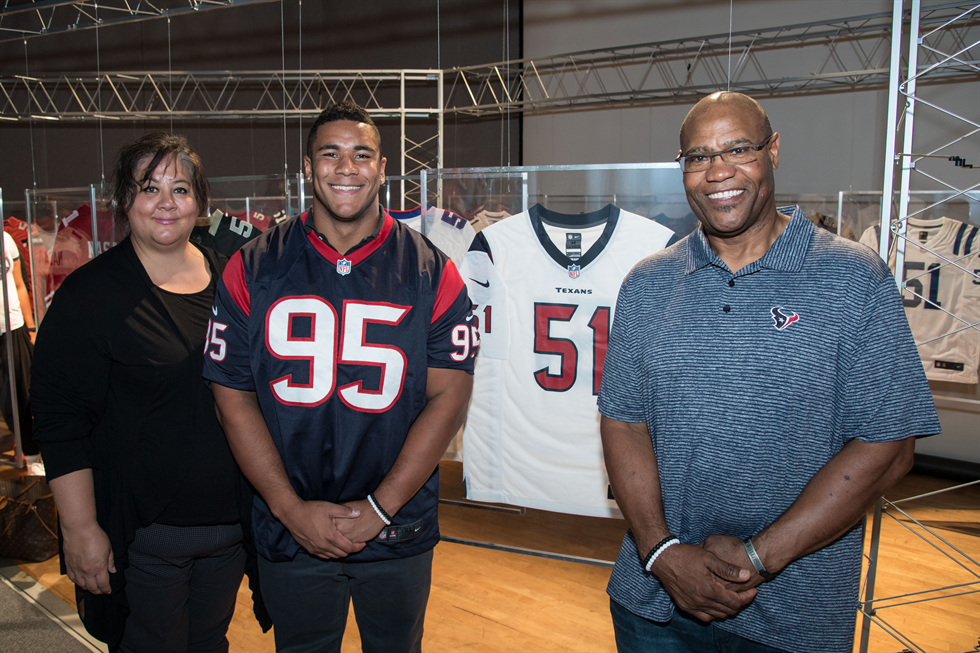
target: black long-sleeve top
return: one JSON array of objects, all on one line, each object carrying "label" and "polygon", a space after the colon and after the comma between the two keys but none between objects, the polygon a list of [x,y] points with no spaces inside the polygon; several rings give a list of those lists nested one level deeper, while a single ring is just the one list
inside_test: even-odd
[{"label": "black long-sleeve top", "polygon": [[[118,573],[110,574],[112,595],[93,595],[78,589],[79,611],[90,633],[111,644],[118,641],[128,612],[124,588],[127,551],[137,529],[155,522],[182,485],[193,460],[188,454],[205,441],[214,473],[230,476],[236,487],[238,516],[248,536],[251,494],[236,466],[214,412],[212,395],[201,377],[205,333],[189,339],[145,271],[129,238],[71,274],[59,289],[39,330],[32,369],[31,396],[36,439],[43,454],[49,480],[87,467],[93,470],[97,519],[110,541]],[[202,248],[215,279],[223,267],[225,258]]]}]

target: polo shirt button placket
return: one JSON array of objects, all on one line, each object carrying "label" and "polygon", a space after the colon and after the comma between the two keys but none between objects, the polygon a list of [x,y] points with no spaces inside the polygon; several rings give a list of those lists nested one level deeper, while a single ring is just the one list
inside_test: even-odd
[{"label": "polo shirt button placket", "polygon": [[[728,304],[723,304],[722,310],[727,314],[731,312],[731,306]],[[730,287],[735,287],[735,278],[733,277],[728,279],[727,285]]]}]

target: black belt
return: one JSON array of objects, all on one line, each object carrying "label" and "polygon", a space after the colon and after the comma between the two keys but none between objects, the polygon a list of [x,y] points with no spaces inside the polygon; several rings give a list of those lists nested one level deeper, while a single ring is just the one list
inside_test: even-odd
[{"label": "black belt", "polygon": [[410,524],[397,526],[386,526],[373,540],[377,542],[397,542],[411,540],[421,535],[423,528],[423,519]]}]

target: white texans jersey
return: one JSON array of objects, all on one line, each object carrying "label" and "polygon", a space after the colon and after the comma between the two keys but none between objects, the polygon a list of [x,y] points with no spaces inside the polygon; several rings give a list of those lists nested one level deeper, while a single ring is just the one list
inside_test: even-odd
[{"label": "white texans jersey", "polygon": [[674,232],[655,222],[611,205],[590,214],[565,215],[537,206],[478,232],[461,271],[473,304],[481,338],[481,352],[475,367],[473,396],[464,433],[464,480],[467,499],[505,503],[558,512],[603,517],[622,516],[610,492],[601,447],[597,401],[610,326],[622,279],[638,261],[664,248]]},{"label": "white texans jersey", "polygon": [[457,268],[461,266],[475,234],[475,232],[466,219],[448,210],[431,206],[426,209],[424,231],[422,226],[421,207],[410,210],[387,210],[393,217],[416,231],[425,235],[435,246],[452,259]]},{"label": "white texans jersey", "polygon": [[[980,326],[970,326],[980,324],[980,228],[944,217],[937,220],[909,219],[906,232],[905,271],[906,287],[902,291],[906,314],[928,379],[970,384],[978,383],[978,364],[980,357]],[[878,227],[871,227],[864,232],[860,242],[878,250]],[[894,272],[896,261],[895,241],[892,237],[888,263]]]}]

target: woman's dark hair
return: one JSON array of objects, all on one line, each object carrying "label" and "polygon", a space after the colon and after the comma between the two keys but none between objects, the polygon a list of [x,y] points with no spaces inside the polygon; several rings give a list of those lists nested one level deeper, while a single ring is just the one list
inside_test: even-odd
[{"label": "woman's dark hair", "polygon": [[[145,185],[154,171],[162,161],[174,159],[184,165],[191,178],[191,184],[198,206],[198,215],[203,215],[208,209],[210,187],[200,158],[184,136],[166,132],[154,132],[145,135],[122,147],[117,156],[108,193],[109,206],[116,220],[123,221],[128,220],[128,212],[134,203],[137,192]],[[136,179],[137,169],[144,160],[149,160],[141,179]]]}]

